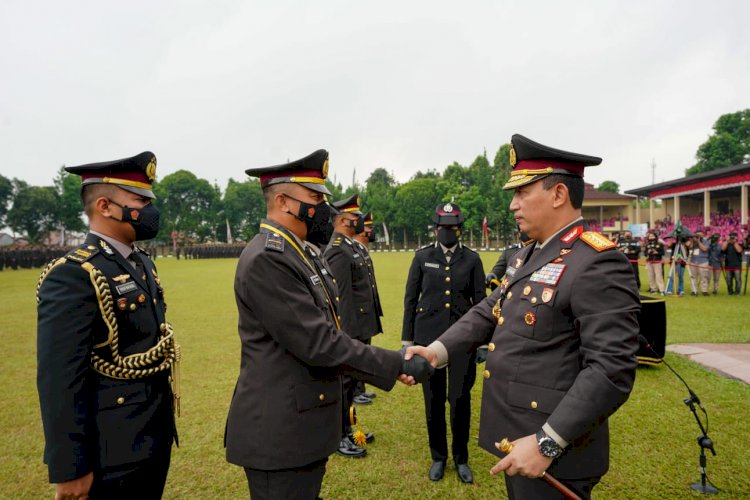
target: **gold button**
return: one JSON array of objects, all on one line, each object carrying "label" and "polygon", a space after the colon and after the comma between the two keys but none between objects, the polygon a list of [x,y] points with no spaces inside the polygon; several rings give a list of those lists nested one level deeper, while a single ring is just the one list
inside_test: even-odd
[{"label": "gold button", "polygon": [[451,291],[450,293],[450,290],[445,290],[445,294],[446,296],[450,295]]},{"label": "gold button", "polygon": [[165,323],[161,323],[160,326],[160,330],[161,332],[165,332],[167,327]]},{"label": "gold button", "polygon": [[153,304],[156,305],[157,303],[157,301],[155,297],[153,300]]},{"label": "gold button", "polygon": [[333,283],[336,283],[336,279],[334,278],[332,279]]},{"label": "gold button", "polygon": [[531,299],[531,303],[534,304],[538,303],[537,302],[537,298],[536,297],[532,297]]},{"label": "gold button", "polygon": [[513,292],[509,291],[506,296],[506,299],[511,299],[512,295],[512,293]]},{"label": "gold button", "polygon": [[488,345],[488,349],[490,352],[494,352],[495,348],[495,344],[493,343],[491,343]]},{"label": "gold button", "polygon": [[423,308],[421,306],[418,310],[418,312],[423,312]]},{"label": "gold button", "polygon": [[125,400],[125,398],[121,396],[117,398],[116,402],[120,405],[124,404]]},{"label": "gold button", "polygon": [[523,290],[523,294],[526,296],[530,294],[531,292],[531,286],[527,285]]},{"label": "gold button", "polygon": [[501,316],[498,321],[498,324],[501,325],[504,323],[504,317]]},{"label": "gold button", "polygon": [[532,409],[536,409],[538,406],[537,402],[536,401],[532,401],[530,405]]},{"label": "gold button", "polygon": [[445,280],[445,282],[449,283],[451,282],[451,278],[450,277],[446,277]]},{"label": "gold button", "polygon": [[340,300],[341,299],[337,296],[336,298],[336,302],[339,302]]},{"label": "gold button", "polygon": [[325,397],[325,395],[321,393],[319,396],[319,400],[322,401],[324,401]]},{"label": "gold button", "polygon": [[450,308],[450,303],[445,303],[444,307],[447,309]]},{"label": "gold button", "polygon": [[130,310],[133,311],[135,311],[137,307],[135,303],[132,303],[130,306]]},{"label": "gold button", "polygon": [[483,373],[483,377],[484,379],[488,379],[490,378],[490,374],[489,370],[484,370]]},{"label": "gold button", "polygon": [[446,271],[449,271],[450,269],[449,265],[448,267],[447,265],[445,268]]}]

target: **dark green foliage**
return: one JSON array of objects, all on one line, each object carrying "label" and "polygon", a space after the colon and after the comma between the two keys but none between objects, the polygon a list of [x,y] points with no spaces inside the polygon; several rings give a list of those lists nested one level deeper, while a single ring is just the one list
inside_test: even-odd
[{"label": "dark green foliage", "polygon": [[722,115],[713,126],[714,132],[698,149],[696,156],[697,163],[685,171],[687,176],[748,162],[750,158],[750,108],[733,113]]}]

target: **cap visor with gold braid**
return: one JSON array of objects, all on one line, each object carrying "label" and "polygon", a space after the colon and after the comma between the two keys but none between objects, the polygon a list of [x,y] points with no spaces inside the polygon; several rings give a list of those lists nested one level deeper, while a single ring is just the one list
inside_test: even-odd
[{"label": "cap visor with gold braid", "polygon": [[328,195],[332,195],[325,185],[328,169],[328,151],[320,149],[303,158],[288,163],[266,167],[249,169],[245,170],[247,175],[260,178],[261,187],[265,189],[270,186],[283,183],[296,183],[314,191]]},{"label": "cap visor with gold braid", "polygon": [[156,198],[151,188],[156,178],[156,158],[153,153],[146,151],[135,156],[118,160],[88,164],[79,166],[65,167],[66,172],[81,176],[82,180],[82,187],[94,184],[111,184],[139,195],[151,198]]},{"label": "cap visor with gold braid", "polygon": [[345,199],[337,201],[331,204],[335,209],[341,212],[351,213],[355,215],[362,215],[361,207],[362,203],[361,198],[358,193],[355,193],[349,197]]},{"label": "cap visor with gold braid", "polygon": [[546,146],[531,140],[519,134],[514,134],[511,139],[510,156],[510,163],[512,167],[511,176],[503,187],[504,190],[509,190],[535,182],[552,174],[558,174],[583,177],[584,167],[598,165],[602,162],[602,158],[560,150]]}]

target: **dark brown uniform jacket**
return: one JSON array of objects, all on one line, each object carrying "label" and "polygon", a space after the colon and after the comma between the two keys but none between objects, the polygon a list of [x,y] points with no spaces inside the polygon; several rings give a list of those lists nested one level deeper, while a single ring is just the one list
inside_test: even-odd
[{"label": "dark brown uniform jacket", "polygon": [[247,245],[240,258],[235,279],[235,293],[239,314],[239,332],[241,343],[241,368],[228,415],[225,441],[228,462],[242,466],[265,470],[275,470],[302,466],[325,458],[338,448],[341,435],[341,374],[352,375],[385,390],[392,388],[401,368],[400,353],[381,350],[352,340],[345,332],[337,328],[330,302],[336,298],[315,270],[312,262],[306,261],[294,247],[299,245],[292,234],[271,221],[263,221],[260,233]]},{"label": "dark brown uniform jacket", "polygon": [[[514,440],[537,432],[546,423],[571,444],[548,470],[556,477],[574,479],[601,476],[608,470],[609,442],[607,418],[627,400],[635,378],[638,324],[639,298],[631,268],[624,255],[615,248],[597,250],[577,236],[565,238],[584,223],[576,221],[525,262],[535,245],[520,249],[509,266],[503,284],[440,337],[449,354],[466,352],[490,341],[484,378],[479,441],[481,448],[502,457],[493,444],[504,437]],[[605,237],[598,235],[602,246],[607,245]]]},{"label": "dark brown uniform jacket", "polygon": [[128,261],[95,234],[88,234],[84,244],[50,266],[42,274],[38,291],[37,355],[38,359],[37,381],[45,439],[44,461],[48,465],[50,482],[58,483],[78,478],[90,472],[137,462],[169,451],[175,434],[171,392],[167,371],[136,380],[124,380],[107,377],[91,368],[91,350],[106,358],[109,352],[109,346],[94,349],[95,345],[107,342],[109,335],[89,272],[81,265],[92,265],[104,275],[111,292],[111,303],[118,331],[120,355],[125,356],[145,352],[156,344],[161,335],[160,327],[165,321],[164,294],[153,263],[145,253],[140,253],[146,276],[144,281]]},{"label": "dark brown uniform jacket", "polygon": [[370,278],[370,274],[365,255],[354,240],[342,234],[335,231],[328,246],[325,250],[324,255],[332,270],[338,286],[340,301],[341,328],[354,338],[363,341],[367,340],[382,331],[375,301],[375,290],[374,283]]},{"label": "dark brown uniform jacket", "polygon": [[377,320],[377,329],[376,333],[382,333],[383,331],[382,323],[380,318],[383,317],[383,309],[381,303],[376,279],[375,275],[374,266],[368,247],[358,241],[354,240],[355,243],[360,252],[363,256],[367,267],[373,293],[374,306]]}]

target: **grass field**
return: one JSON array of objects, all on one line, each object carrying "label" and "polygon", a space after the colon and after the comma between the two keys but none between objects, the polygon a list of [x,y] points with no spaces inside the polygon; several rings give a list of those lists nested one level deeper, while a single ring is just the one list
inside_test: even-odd
[{"label": "grass field", "polygon": [[[178,422],[181,447],[174,450],[165,498],[247,498],[247,488],[243,470],[225,462],[222,440],[227,409],[239,368],[239,342],[236,329],[237,317],[232,288],[236,260],[179,261],[162,259],[157,260],[169,307],[168,316],[183,347],[182,382],[182,415]],[[426,478],[430,463],[421,390],[399,384],[389,393],[379,391],[375,404],[359,410],[364,426],[377,434],[366,459],[354,460],[331,456],[321,495],[325,498],[343,499],[500,498],[506,496],[502,479],[487,474],[496,459],[476,446],[477,426],[482,384],[480,375],[473,391],[473,413],[470,463],[475,473],[475,485],[461,485],[450,463],[443,480],[434,484]],[[685,498],[693,495],[688,486],[699,479],[697,427],[687,407],[682,402],[688,392],[665,367],[638,369],[636,385],[628,403],[611,419],[612,443],[610,471],[596,490],[595,498]],[[39,270],[0,272],[0,344],[4,350],[0,359],[0,431],[5,438],[0,454],[0,498],[52,498],[53,488],[47,483],[46,468],[42,462],[43,441],[36,390],[35,284]],[[750,386],[725,378],[676,355],[667,358],[699,394],[710,416],[710,433],[719,456],[708,458],[708,474],[725,498],[750,498],[750,452]],[[727,296],[723,287],[719,296],[668,298],[668,343],[699,342],[750,342],[749,297]],[[374,344],[393,349],[399,348],[404,284],[412,253],[373,255],[385,314],[385,334],[375,337]],[[494,263],[496,253],[482,254],[486,270]]]}]

